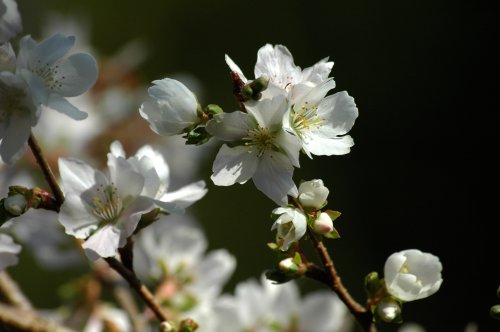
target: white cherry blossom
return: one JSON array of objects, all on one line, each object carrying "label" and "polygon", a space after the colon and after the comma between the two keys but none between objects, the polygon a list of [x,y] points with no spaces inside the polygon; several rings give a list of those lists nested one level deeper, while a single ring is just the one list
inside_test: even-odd
[{"label": "white cherry blossom", "polygon": [[416,249],[410,249],[392,254],[387,260],[384,267],[384,277],[387,290],[394,297],[403,301],[412,301],[428,297],[438,291],[443,281],[441,276],[442,266],[439,258],[429,253],[424,253]]},{"label": "white cherry blossom", "polygon": [[22,29],[22,21],[18,10],[16,1],[12,0],[0,0],[0,44],[4,43],[8,41],[19,33]]},{"label": "white cherry blossom", "polygon": [[122,157],[108,159],[109,177],[80,160],[71,158],[59,158],[59,166],[63,187],[66,198],[60,210],[59,221],[65,228],[66,233],[80,239],[84,239],[83,247],[86,251],[87,256],[91,259],[96,259],[100,257],[110,257],[116,255],[118,249],[126,244],[126,240],[134,231],[142,215],[150,211],[155,207],[151,198],[141,195],[146,184],[145,177],[132,168],[130,164]]},{"label": "white cherry blossom", "polygon": [[305,181],[300,184],[298,190],[298,199],[301,205],[306,209],[312,209],[317,210],[321,208],[325,203],[329,193],[328,187],[325,187],[323,181],[320,179],[313,179],[315,180]]},{"label": "white cherry blossom", "polygon": [[75,37],[58,33],[40,43],[33,40],[29,35],[22,38],[20,42],[20,48],[17,60],[16,73],[25,79],[31,89],[34,99],[37,103],[48,107],[64,114],[76,120],[84,120],[88,114],[80,110],[65,98],[78,96],[89,90],[96,81],[98,73],[96,60],[90,55],[85,53],[79,53],[63,58],[66,54],[75,44]]},{"label": "white cherry blossom", "polygon": [[252,178],[257,188],[279,205],[287,205],[287,195],[297,196],[298,192],[292,178],[294,166],[299,167],[299,156],[300,144],[296,137],[284,131],[282,127],[282,118],[288,107],[287,99],[283,96],[279,95],[271,99],[265,99],[258,102],[250,103],[246,106],[248,113],[244,113],[239,111],[219,114],[207,123],[206,130],[218,139],[232,143],[230,147],[224,144],[219,151],[214,162],[212,179],[215,184],[221,186],[230,186],[237,182],[242,184]]}]

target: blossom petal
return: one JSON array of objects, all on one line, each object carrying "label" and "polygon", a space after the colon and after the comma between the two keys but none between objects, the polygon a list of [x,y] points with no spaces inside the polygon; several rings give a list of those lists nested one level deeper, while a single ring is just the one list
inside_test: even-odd
[{"label": "blossom petal", "polygon": [[190,206],[197,201],[204,197],[207,192],[205,181],[197,181],[172,192],[169,192],[163,195],[160,200],[166,202],[170,202],[175,203],[175,205],[182,208],[186,208]]},{"label": "blossom petal", "polygon": [[[30,55],[30,65],[35,68],[47,65],[51,65],[61,58],[74,46],[75,42],[75,36],[65,36],[61,33],[57,33],[46,39],[34,47]],[[28,38],[32,38],[28,36]]]},{"label": "blossom petal", "polygon": [[195,294],[202,293],[207,294],[208,297],[215,298],[220,292],[222,288],[234,271],[236,264],[236,259],[227,250],[222,249],[211,252],[203,258],[205,259],[195,266],[196,274],[199,278],[193,288]]},{"label": "blossom petal", "polygon": [[233,60],[226,54],[225,57],[225,61],[226,63],[229,67],[231,71],[236,73],[243,82],[247,84],[248,80],[243,73],[239,66],[235,64]]},{"label": "blossom petal", "polygon": [[93,56],[85,53],[77,53],[59,62],[57,73],[54,74],[54,79],[59,82],[59,85],[55,86],[54,91],[63,96],[68,97],[72,97],[80,95],[90,89],[96,82],[98,74],[97,63]]},{"label": "blossom petal", "polygon": [[147,197],[139,196],[128,206],[125,209],[120,215],[119,220],[117,221],[115,226],[119,229],[123,231],[121,233],[121,238],[120,247],[128,237],[133,234],[142,215],[151,211],[154,207],[153,201]]},{"label": "blossom petal", "polygon": [[294,83],[300,78],[301,72],[299,67],[295,66],[292,55],[286,47],[282,45],[273,46],[267,43],[266,45],[260,48],[257,55],[257,60],[254,72],[256,78],[263,76],[267,76],[273,82],[283,89],[289,84]]},{"label": "blossom petal", "polygon": [[206,128],[207,132],[219,139],[225,141],[231,141],[238,140],[247,136],[249,131],[256,126],[255,119],[249,114],[238,111],[237,112],[217,114],[207,123]]},{"label": "blossom petal", "polygon": [[80,110],[69,102],[67,99],[60,95],[55,93],[51,93],[48,98],[47,105],[50,108],[66,115],[75,120],[83,120],[89,117],[87,113]]},{"label": "blossom petal", "polygon": [[0,150],[0,155],[2,159],[5,163],[12,163],[19,158],[24,151],[25,150],[30,133],[31,129],[31,123],[30,118],[25,116],[21,117],[15,115],[11,115],[9,124],[6,128],[2,136],[3,136],[1,143]]},{"label": "blossom petal", "polygon": [[355,144],[351,136],[347,135],[346,136],[329,138],[324,138],[319,136],[315,136],[311,139],[303,142],[304,146],[304,149],[315,155],[341,155],[346,154],[350,152],[350,148]]},{"label": "blossom petal", "polygon": [[72,193],[66,194],[65,200],[61,207],[58,220],[64,226],[66,234],[72,235],[77,238],[84,239],[88,237],[91,233],[93,231],[97,229],[99,220],[92,212],[90,207],[85,203],[79,195]]},{"label": "blossom petal", "polygon": [[327,122],[316,132],[324,137],[334,137],[338,135],[343,135],[350,131],[353,126],[358,115],[358,110],[353,99],[345,90],[323,99],[318,106],[318,116]]},{"label": "blossom petal", "polygon": [[339,331],[344,324],[346,319],[347,309],[344,304],[340,301],[336,295],[327,292],[317,291],[312,293],[311,293],[303,300],[300,311],[299,330],[305,332],[322,332]]},{"label": "blossom petal", "polygon": [[281,153],[270,151],[262,156],[257,169],[253,177],[253,181],[256,187],[267,196],[273,200],[277,205],[286,205],[288,201],[286,196],[289,194],[297,197],[298,192],[292,177],[294,168],[287,157]]},{"label": "blossom petal", "polygon": [[272,131],[276,131],[283,127],[283,117],[288,109],[288,102],[287,98],[283,95],[278,95],[270,99],[264,99],[257,102],[250,102],[245,105],[248,113],[254,116],[260,127],[267,128]]},{"label": "blossom petal", "polygon": [[112,257],[117,255],[118,251],[120,236],[120,232],[112,225],[108,224],[98,230],[83,243],[82,246],[85,250],[87,255],[90,259],[96,259],[99,257]]},{"label": "blossom petal", "polygon": [[80,194],[95,186],[97,182],[101,183],[106,183],[105,176],[100,171],[96,170],[86,163],[85,162],[75,158],[59,158],[58,165],[59,170],[63,183],[63,189],[65,193],[73,192]]},{"label": "blossom petal", "polygon": [[239,146],[232,148],[224,145],[220,148],[213,165],[213,174],[211,178],[216,185],[223,186],[230,186],[237,182],[241,184],[249,180],[254,174],[257,168],[258,162],[258,158],[255,152],[249,152],[244,146]]},{"label": "blossom petal", "polygon": [[328,79],[328,77],[333,67],[334,62],[328,62],[328,56],[315,64],[311,67],[305,68],[302,72],[302,76],[301,81],[308,81],[313,83],[318,84]]},{"label": "blossom petal", "polygon": [[22,247],[14,242],[12,238],[8,235],[0,233],[0,271],[4,270],[6,267],[18,264],[18,259],[17,255],[21,250]]}]

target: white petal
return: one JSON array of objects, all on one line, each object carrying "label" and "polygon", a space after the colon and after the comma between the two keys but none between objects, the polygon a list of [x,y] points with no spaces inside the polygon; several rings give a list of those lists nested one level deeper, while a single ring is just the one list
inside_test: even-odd
[{"label": "white petal", "polygon": [[270,129],[272,131],[277,131],[282,129],[283,123],[283,117],[288,109],[288,102],[287,98],[283,95],[278,95],[270,99],[264,99],[257,102],[247,103],[246,108],[249,114],[253,115],[261,127]]},{"label": "white petal", "polygon": [[293,173],[293,166],[288,158],[284,154],[271,151],[264,154],[261,158],[253,179],[255,186],[278,205],[286,205],[288,201],[286,196],[290,193],[297,194],[297,189],[292,179]]},{"label": "white petal", "polygon": [[195,273],[198,278],[195,283],[193,289],[196,294],[203,293],[210,297],[214,297],[218,295],[234,271],[236,264],[236,259],[227,251],[223,249],[213,251],[206,255],[200,263],[195,266]]},{"label": "white petal", "polygon": [[20,157],[24,153],[30,133],[31,129],[31,122],[29,117],[20,117],[16,115],[10,115],[10,122],[3,134],[3,137],[1,141],[0,151],[0,155],[2,159],[5,163],[12,163]]},{"label": "white petal", "polygon": [[392,284],[395,280],[397,275],[398,275],[406,260],[405,256],[398,252],[391,254],[387,259],[384,266],[384,278],[387,285],[387,287],[391,287]]},{"label": "white petal", "polygon": [[[93,187],[96,183],[96,178],[104,178],[104,175],[90,166],[86,163],[76,158],[59,158],[58,165],[59,170],[63,183],[63,189],[65,193],[74,192],[79,194]],[[100,173],[100,176],[95,174]]]},{"label": "white petal", "polygon": [[240,139],[247,136],[249,130],[256,127],[256,121],[251,115],[238,111],[230,113],[224,113],[215,115],[207,124],[206,127],[207,132],[219,139],[225,141],[232,141]]},{"label": "white petal", "polygon": [[85,250],[87,254],[87,256],[91,259],[95,258],[95,253],[100,257],[112,257],[117,255],[118,251],[120,236],[120,232],[112,225],[106,225],[98,230],[89,238],[84,242],[82,246]]},{"label": "white petal", "polygon": [[247,79],[244,75],[242,71],[226,53],[225,57],[225,61],[226,63],[229,67],[231,71],[235,72],[244,83],[247,83],[248,80]]},{"label": "white petal", "polygon": [[315,155],[342,155],[346,154],[350,152],[350,148],[354,145],[353,139],[348,135],[340,137],[326,138],[311,135],[310,140],[303,141],[304,149]]},{"label": "white petal", "polygon": [[324,291],[316,291],[318,292],[311,293],[303,300],[302,307],[300,310],[299,329],[304,332],[322,332],[339,331],[342,326],[344,326],[347,316],[347,310],[344,304],[332,293]]},{"label": "white petal", "polygon": [[63,205],[61,206],[58,221],[64,226],[66,234],[68,234],[80,239],[85,239],[90,235],[92,231],[96,230],[99,219],[92,213],[91,209],[82,199],[78,194],[70,193],[66,195]]},{"label": "white petal", "polygon": [[110,146],[110,151],[113,156],[118,157],[126,158],[126,155],[123,146],[120,141],[116,140],[112,142],[112,143]]},{"label": "white petal", "polygon": [[324,81],[327,80],[330,73],[333,67],[333,62],[328,62],[328,57],[321,60],[315,64],[311,67],[306,68],[302,71],[302,75],[301,80],[306,81],[312,82],[316,84],[319,84]]},{"label": "white petal", "polygon": [[55,86],[54,91],[65,97],[72,97],[80,95],[90,89],[96,82],[98,74],[97,64],[95,59],[91,55],[83,53],[77,53],[79,54],[74,54],[58,63],[58,68],[57,73],[54,74],[54,79],[58,81],[60,85]]},{"label": "white petal", "polygon": [[8,266],[16,265],[18,263],[18,259],[17,255],[21,250],[21,246],[15,243],[12,238],[8,235],[0,233],[0,271],[4,270]]},{"label": "white petal", "polygon": [[29,56],[30,65],[34,68],[40,68],[46,65],[46,64],[51,65],[61,58],[74,46],[75,42],[75,36],[69,36],[67,37],[60,33],[56,33],[33,48],[31,53]]},{"label": "white petal", "polygon": [[329,91],[335,88],[335,81],[332,79],[328,79],[310,90],[297,101],[294,107],[295,110],[300,110],[301,107],[304,106],[318,105],[325,97]]},{"label": "white petal", "polygon": [[252,177],[256,171],[259,160],[255,152],[250,153],[245,147],[239,146],[233,148],[223,145],[220,149],[217,155],[212,168],[213,172],[212,179],[215,184],[221,186],[230,186],[237,182],[242,184]]},{"label": "white petal", "polygon": [[257,59],[254,72],[256,78],[264,75],[270,78],[270,80],[279,86],[283,89],[289,84],[292,84],[296,82],[300,79],[301,72],[299,67],[295,66],[292,55],[286,47],[282,45],[277,45],[273,48],[271,44],[267,44],[258,50]]},{"label": "white petal", "polygon": [[351,130],[359,113],[352,97],[348,95],[346,91],[342,91],[323,99],[318,106],[318,116],[326,121],[326,125],[325,123],[317,133],[325,137],[334,137],[338,135],[343,135]]},{"label": "white petal", "polygon": [[60,95],[55,93],[51,93],[48,98],[47,105],[50,108],[66,115],[75,120],[83,120],[89,117],[87,113],[80,110],[68,101],[64,97]]},{"label": "white petal", "polygon": [[166,202],[170,202],[175,203],[178,207],[185,208],[189,207],[194,203],[202,198],[207,192],[206,185],[204,181],[197,181],[199,182],[192,183],[188,185],[183,187],[178,190],[164,194],[160,200]]},{"label": "white petal", "polygon": [[126,238],[133,234],[142,215],[151,211],[154,207],[153,201],[149,198],[140,196],[136,199],[128,206],[122,211],[119,218],[116,222],[115,227],[121,230],[121,239],[120,246],[124,242]]},{"label": "white petal", "polygon": [[293,166],[300,167],[299,162],[300,153],[301,147],[301,142],[298,137],[282,130],[276,135],[276,142],[279,147],[283,150],[290,160]]},{"label": "white petal", "polygon": [[149,145],[145,145],[139,149],[136,153],[137,157],[141,158],[145,156],[152,160],[153,160],[155,168],[160,179],[164,185],[168,186],[169,180],[170,170],[168,165],[164,157],[160,152],[155,150]]},{"label": "white petal", "polygon": [[120,157],[117,158],[109,154],[108,155],[108,166],[110,173],[111,180],[116,188],[122,200],[126,200],[129,198],[137,197],[142,191],[144,186],[145,180],[144,176],[135,171],[129,163],[124,159]]},{"label": "white petal", "polygon": [[21,17],[18,10],[16,2],[12,0],[5,0],[0,3],[0,44],[5,43],[19,33],[22,29],[22,24]]}]

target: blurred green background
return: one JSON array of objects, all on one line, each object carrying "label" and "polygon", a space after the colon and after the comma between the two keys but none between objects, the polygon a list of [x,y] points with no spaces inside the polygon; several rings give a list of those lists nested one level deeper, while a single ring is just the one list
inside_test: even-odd
[{"label": "blurred green background", "polygon": [[[343,213],[336,223],[343,239],[327,243],[344,282],[358,301],[364,300],[362,280],[369,271],[382,271],[385,260],[392,252],[415,247],[439,256],[444,266],[444,282],[440,291],[429,299],[408,304],[404,309],[405,320],[418,322],[429,331],[463,331],[468,322],[477,322],[480,331],[500,331],[500,324],[489,317],[489,308],[500,301],[495,295],[500,279],[498,264],[498,220],[493,212],[497,200],[485,190],[496,192],[497,165],[489,160],[498,147],[492,145],[497,131],[494,115],[498,111],[496,73],[498,58],[492,50],[497,41],[495,12],[481,2],[463,1],[235,1],[114,1],[18,0],[24,23],[24,33],[40,38],[41,27],[51,11],[82,18],[89,23],[91,44],[104,57],[112,54],[131,39],[141,40],[147,48],[148,57],[137,74],[146,82],[181,72],[193,74],[202,84],[201,104],[217,103],[227,110],[236,109],[224,55],[228,53],[251,79],[257,50],[266,43],[286,45],[294,56],[296,64],[304,68],[327,56],[335,63],[332,74],[337,83],[336,91],[347,90],[355,99],[360,115],[351,133],[356,145],[347,156],[301,158],[301,168],[295,171],[295,180],[321,178],[330,189],[329,207]],[[230,292],[238,281],[257,276],[275,263],[275,257],[264,244],[272,240],[270,211],[276,206],[249,184],[217,189],[209,180],[212,157],[208,157],[200,176],[208,182],[210,193],[193,208],[213,248],[226,248],[238,258],[237,270],[227,287]],[[46,283],[58,284],[58,276],[46,281],[24,266],[30,263],[25,260],[11,270],[16,277],[41,306],[52,291]],[[304,281],[304,289],[316,288],[315,283]]]}]

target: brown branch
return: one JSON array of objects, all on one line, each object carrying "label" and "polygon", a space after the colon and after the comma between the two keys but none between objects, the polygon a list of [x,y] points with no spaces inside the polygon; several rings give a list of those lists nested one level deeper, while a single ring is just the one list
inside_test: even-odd
[{"label": "brown branch", "polygon": [[59,206],[64,202],[64,195],[58,183],[50,166],[47,161],[44,157],[41,150],[39,143],[31,132],[28,142],[30,148],[35,158],[43,173],[46,180],[50,187]]},{"label": "brown branch", "polygon": [[[373,316],[370,311],[356,301],[352,297],[342,282],[341,279],[336,270],[332,260],[326,248],[323,243],[312,230],[308,226],[307,231],[308,237],[311,241],[315,250],[319,256],[329,280],[328,285],[339,297],[366,332],[377,332],[375,325],[372,321]],[[295,197],[289,196],[289,198],[293,205],[305,213],[306,213],[299,202],[297,201]],[[325,279],[315,279],[323,283]]]},{"label": "brown branch", "polygon": [[137,277],[133,271],[129,270],[120,262],[116,259],[112,257],[107,257],[109,258],[104,258],[111,268],[112,268],[116,271],[129,283],[130,287],[134,289],[143,300],[146,304],[154,313],[160,322],[167,321],[167,317],[161,308],[155,300],[153,295],[146,286],[145,287]]},{"label": "brown branch", "polygon": [[35,331],[40,332],[73,332],[73,330],[64,327],[49,319],[43,317],[34,311],[18,308],[16,308],[0,303],[0,331],[4,331],[31,332]]},{"label": "brown branch", "polygon": [[33,308],[30,302],[27,298],[22,292],[17,284],[9,275],[6,271],[0,271],[0,293],[5,302],[14,306],[19,309],[30,310]]}]

